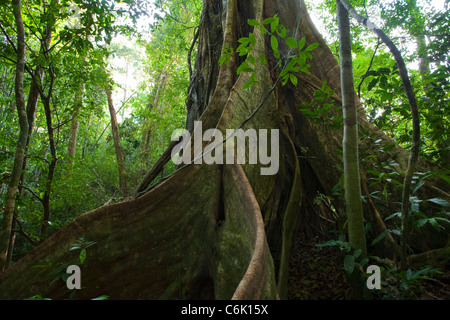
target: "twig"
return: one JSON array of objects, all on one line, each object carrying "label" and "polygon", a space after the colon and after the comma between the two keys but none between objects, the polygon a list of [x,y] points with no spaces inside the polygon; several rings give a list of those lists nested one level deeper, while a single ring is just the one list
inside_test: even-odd
[{"label": "twig", "polygon": [[380,38],[378,38],[378,42],[371,59],[370,63],[366,72],[362,77],[362,78],[358,86],[358,97],[360,100],[361,96],[361,87],[363,83],[368,76],[368,74],[371,68],[375,57],[380,44],[381,44]]},{"label": "twig", "polygon": [[31,189],[29,187],[22,185],[22,188],[28,191],[42,203],[43,201],[43,199]]},{"label": "twig", "polygon": [[188,63],[189,71],[190,80],[192,80],[192,66],[191,57],[193,49],[197,40],[199,36],[199,29],[197,25],[197,31],[195,32],[193,40],[189,50],[187,59]]},{"label": "twig", "polygon": [[35,247],[39,245],[39,242],[34,240],[24,231],[22,226],[19,220],[17,218],[16,221],[19,227],[19,229],[15,229],[12,231],[17,232],[24,236],[26,240],[30,242]]}]

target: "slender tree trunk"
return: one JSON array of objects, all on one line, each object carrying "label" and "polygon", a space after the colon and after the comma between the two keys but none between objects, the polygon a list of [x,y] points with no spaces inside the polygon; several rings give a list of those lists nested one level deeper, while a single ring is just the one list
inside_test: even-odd
[{"label": "slender tree trunk", "polygon": [[112,131],[114,142],[116,157],[118,163],[119,177],[119,185],[122,196],[126,197],[128,193],[127,182],[127,176],[125,163],[124,158],[122,145],[121,145],[119,132],[116,114],[113,103],[111,90],[109,86],[107,85],[105,90],[106,92],[111,119],[111,123]]},{"label": "slender tree trunk", "polygon": [[[31,85],[26,107],[26,111],[28,123],[28,129],[27,140],[25,148],[25,154],[27,153],[29,147],[35,120],[38,99],[41,90],[41,86],[44,69],[41,65],[37,65],[34,74],[34,80]],[[52,37],[53,23],[47,23],[42,32],[45,38],[41,41],[40,52],[42,53],[46,52],[50,45]],[[18,198],[22,197],[23,185],[25,181],[25,177],[27,165],[27,158],[24,156],[20,180],[20,182],[18,189]],[[12,257],[15,240],[15,232],[12,232],[11,234],[8,252],[7,265],[11,261]],[[12,229],[15,230],[17,225],[16,220],[19,213],[18,210],[13,218]],[[59,4],[59,1],[55,2]]]},{"label": "slender tree trunk", "polygon": [[398,67],[400,76],[402,80],[404,89],[409,102],[412,119],[412,125],[411,150],[408,157],[408,163],[403,182],[402,197],[402,228],[401,251],[401,268],[406,270],[408,263],[408,248],[410,240],[410,234],[411,230],[410,221],[410,198],[412,178],[419,161],[420,145],[420,122],[418,109],[415,94],[409,78],[408,72],[405,63],[399,50],[386,34],[368,19],[357,14],[353,7],[349,4],[347,0],[339,0],[357,21],[364,25],[378,35],[390,50],[393,55]]},{"label": "slender tree trunk", "polygon": [[49,139],[51,158],[48,171],[44,194],[42,199],[42,203],[44,211],[41,228],[40,242],[46,241],[47,237],[47,232],[49,224],[51,212],[50,202],[52,187],[56,165],[58,161],[55,141],[54,134],[54,130],[52,122],[52,118],[50,106],[50,102],[51,90],[49,91],[49,97],[45,97],[41,96],[41,99],[44,105],[45,115],[46,116],[47,128]]},{"label": "slender tree trunk", "polygon": [[416,37],[418,54],[419,56],[419,70],[423,80],[429,74],[430,70],[429,65],[429,60],[427,56],[427,48],[426,44],[425,37],[424,35],[417,35]]},{"label": "slender tree trunk", "polygon": [[339,32],[341,77],[341,87],[343,107],[344,123],[343,148],[345,184],[344,182],[346,209],[346,213],[348,221],[348,228],[349,242],[354,250],[360,249],[362,253],[362,257],[366,257],[367,253],[364,224],[361,191],[361,184],[359,162],[358,129],[356,97],[353,79],[352,46],[350,31],[350,26],[348,13],[339,0],[337,0],[337,12],[339,28]]},{"label": "slender tree trunk", "polygon": [[18,188],[20,181],[28,136],[28,122],[25,103],[25,98],[23,88],[23,84],[25,61],[25,34],[21,11],[21,0],[14,0],[13,5],[17,34],[17,60],[16,71],[15,90],[16,106],[19,119],[20,131],[16,149],[14,164],[11,176],[11,180],[8,189],[6,201],[0,233],[0,272],[4,271],[8,266],[6,264],[8,253],[9,244],[11,236],[15,207],[15,202]]},{"label": "slender tree trunk", "polygon": [[76,147],[77,139],[79,124],[79,115],[82,104],[85,86],[86,85],[82,84],[80,90],[80,92],[76,95],[76,99],[73,118],[71,124],[71,126],[68,147],[68,157],[67,172],[69,175],[72,169],[76,152]]},{"label": "slender tree trunk", "polygon": [[[27,154],[29,147],[35,120],[36,111],[39,95],[39,91],[36,84],[32,83],[28,96],[26,108],[27,112],[28,128],[27,141],[25,151],[25,155]],[[24,156],[20,181],[20,184],[18,188],[18,199],[20,199],[23,193],[23,186],[25,182],[25,175],[28,162],[26,156]],[[12,232],[11,234],[8,252],[7,265],[9,265],[12,259],[13,251],[15,242],[16,232]],[[38,66],[35,73],[36,78],[41,81],[43,72],[42,68]],[[18,210],[14,216],[12,226],[12,230],[16,230],[17,222],[16,220],[19,214]]]}]

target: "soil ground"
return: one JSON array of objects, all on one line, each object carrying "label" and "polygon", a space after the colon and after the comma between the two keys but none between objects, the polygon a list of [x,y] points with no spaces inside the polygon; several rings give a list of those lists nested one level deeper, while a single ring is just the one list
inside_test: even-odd
[{"label": "soil ground", "polygon": [[[290,263],[290,274],[288,288],[288,300],[342,300],[349,299],[352,289],[347,279],[343,264],[344,255],[338,247],[321,247],[315,246],[319,241],[312,241],[305,243],[297,239],[291,252]],[[400,285],[406,283],[406,281],[400,281],[389,275],[387,279],[382,279],[382,286],[381,290],[373,290],[373,295],[372,299],[384,299],[395,300],[399,299],[416,300],[450,300],[450,269],[441,270],[442,273],[432,275],[432,280],[424,280],[408,282],[408,290],[399,290]]]}]

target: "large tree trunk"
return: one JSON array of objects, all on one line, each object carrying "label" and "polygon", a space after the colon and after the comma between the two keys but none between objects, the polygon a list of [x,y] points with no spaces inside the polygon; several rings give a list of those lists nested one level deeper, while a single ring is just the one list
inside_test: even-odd
[{"label": "large tree trunk", "polygon": [[[201,120],[203,129],[216,128],[222,132],[238,127],[264,102],[259,110],[247,121],[243,129],[279,129],[279,172],[274,175],[260,175],[261,165],[240,164],[208,165],[190,165],[183,167],[167,180],[132,200],[100,208],[80,217],[36,248],[0,277],[0,298],[22,298],[38,294],[44,297],[63,298],[70,295],[63,280],[50,285],[49,273],[59,265],[78,264],[78,251],[70,251],[72,244],[81,237],[97,243],[87,249],[87,258],[81,270],[82,288],[76,292],[75,298],[93,298],[101,294],[109,295],[111,299],[178,299],[213,298],[220,299],[287,298],[288,260],[293,237],[297,229],[307,237],[315,236],[307,227],[323,217],[333,217],[313,204],[318,192],[331,197],[333,206],[344,220],[345,206],[343,196],[334,194],[333,189],[342,176],[342,129],[309,118],[299,111],[299,105],[312,102],[315,90],[320,89],[325,80],[336,93],[334,97],[336,107],[341,105],[339,65],[314,26],[302,1],[279,0],[237,1],[205,0],[199,31],[199,49],[189,92],[187,128],[192,132],[195,120]],[[307,44],[318,42],[321,46],[314,51],[309,74],[298,74],[298,86],[277,84],[279,70],[266,38],[247,24],[248,19],[272,17],[276,12],[292,37],[306,37]],[[368,168],[392,159],[398,163],[397,170],[405,173],[409,154],[366,120],[363,109],[359,108],[358,119],[361,130],[369,135],[360,141],[362,189],[366,197],[378,187],[368,185]],[[256,80],[260,82],[245,91],[243,87],[250,75],[244,72],[237,76],[236,71],[243,57],[234,56],[227,65],[218,66],[223,44],[235,48],[240,37],[246,36],[253,31],[257,40],[254,49],[257,54],[265,53],[268,64],[255,67]],[[385,229],[382,212],[369,196],[364,208],[366,221],[371,221],[377,235]],[[448,233],[426,235],[413,248],[421,251],[445,245]],[[445,188],[442,181],[435,180],[420,188],[423,197]],[[395,250],[393,238],[387,237],[378,248],[390,256]],[[428,171],[435,167],[421,160],[417,170]],[[391,189],[393,202],[401,200],[401,190]],[[380,145],[394,145],[380,152]],[[38,269],[32,265],[48,265],[54,265]],[[138,190],[148,190],[142,184]],[[380,138],[381,144],[372,143]]]}]

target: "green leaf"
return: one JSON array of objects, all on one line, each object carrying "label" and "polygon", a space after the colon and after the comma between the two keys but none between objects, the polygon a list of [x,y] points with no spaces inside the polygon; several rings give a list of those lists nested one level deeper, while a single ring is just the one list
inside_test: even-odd
[{"label": "green leaf", "polygon": [[441,198],[430,198],[432,199],[428,199],[427,201],[432,202],[441,206],[448,207],[450,207],[450,203],[445,200]]},{"label": "green leaf", "polygon": [[399,217],[400,219],[401,215],[401,212],[396,212],[392,214],[385,218],[385,221],[389,220],[395,217]]},{"label": "green leaf", "polygon": [[389,145],[388,145],[383,148],[383,151],[386,152],[394,148],[396,146],[393,144]]},{"label": "green leaf", "polygon": [[254,72],[255,70],[250,67],[246,61],[245,61],[238,67],[237,71],[237,75],[239,75],[243,72]]},{"label": "green leaf", "polygon": [[256,61],[255,57],[251,55],[250,54],[247,58],[248,61],[253,65],[255,65]]},{"label": "green leaf", "polygon": [[439,171],[438,173],[439,177],[446,181],[448,183],[450,183],[450,171]]},{"label": "green leaf", "polygon": [[407,280],[411,280],[413,275],[413,273],[411,269],[408,269],[406,273],[406,278]]},{"label": "green leaf", "polygon": [[413,194],[421,187],[425,184],[425,181],[421,181],[419,182],[418,182],[416,186],[414,188],[411,194]]},{"label": "green leaf", "polygon": [[255,26],[253,27],[259,26],[259,22],[255,19],[248,19],[248,24],[251,26]]},{"label": "green leaf", "polygon": [[314,43],[310,45],[305,49],[305,52],[308,52],[313,50],[319,46],[319,43]]},{"label": "green leaf", "polygon": [[93,300],[105,300],[109,299],[109,296],[105,295],[102,295],[96,298],[90,299]]},{"label": "green leaf", "polygon": [[429,222],[431,225],[432,226],[438,231],[440,231],[442,228],[436,220],[437,219],[431,218],[430,217]]},{"label": "green leaf", "polygon": [[297,48],[298,44],[298,43],[295,38],[291,37],[288,37],[286,40],[286,44],[291,48]]},{"label": "green leaf", "polygon": [[292,74],[290,74],[290,79],[291,83],[295,86],[297,86],[298,80],[296,76]]},{"label": "green leaf", "polygon": [[244,90],[251,88],[251,86],[255,83],[256,75],[254,74],[252,74],[249,79],[243,87],[243,91]]},{"label": "green leaf", "polygon": [[368,85],[367,90],[370,91],[376,86],[378,82],[378,78],[374,78]]},{"label": "green leaf", "polygon": [[279,24],[279,19],[278,17],[274,17],[274,19],[271,23],[271,32],[273,33],[277,31]]},{"label": "green leaf", "polygon": [[344,268],[347,274],[351,274],[353,272],[355,264],[355,257],[352,255],[346,255],[344,259]]},{"label": "green leaf", "polygon": [[360,249],[356,249],[353,254],[354,258],[356,259],[362,254],[362,250]]},{"label": "green leaf", "polygon": [[279,25],[276,31],[277,33],[280,37],[285,38],[287,34],[287,30],[286,29],[283,25]]},{"label": "green leaf", "polygon": [[263,20],[262,24],[264,25],[272,23],[276,19],[275,16],[274,17],[270,17],[264,20]]},{"label": "green leaf", "polygon": [[260,54],[262,55],[259,55],[259,57],[261,65],[265,65],[267,63],[266,58],[264,54]]},{"label": "green leaf", "polygon": [[238,42],[243,44],[245,45],[249,43],[250,43],[250,39],[247,37],[243,37],[239,39]]},{"label": "green leaf", "polygon": [[86,258],[86,249],[82,249],[84,250],[81,250],[80,255],[79,254],[80,263],[83,264]]},{"label": "green leaf", "polygon": [[299,51],[301,51],[305,45],[306,41],[305,37],[304,37],[299,41],[298,45]]},{"label": "green leaf", "polygon": [[219,66],[224,65],[222,64],[227,64],[231,57],[232,56],[230,56],[227,54],[223,54],[219,59]]},{"label": "green leaf", "polygon": [[385,236],[390,232],[392,231],[389,229],[387,229],[384,231],[377,237],[372,241],[372,245],[374,245],[383,239],[384,239]]},{"label": "green leaf", "polygon": [[255,46],[256,42],[256,38],[254,34],[252,33],[250,33],[249,36],[250,42],[252,46]]},{"label": "green leaf", "polygon": [[279,46],[277,38],[273,35],[271,37],[271,47],[273,51],[278,51],[278,48]]}]

